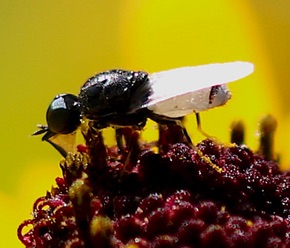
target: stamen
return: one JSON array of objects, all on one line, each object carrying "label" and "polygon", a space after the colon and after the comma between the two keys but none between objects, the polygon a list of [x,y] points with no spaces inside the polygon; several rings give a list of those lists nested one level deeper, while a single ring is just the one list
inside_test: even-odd
[{"label": "stamen", "polygon": [[240,120],[236,121],[234,121],[231,126],[231,130],[230,135],[231,135],[230,137],[231,143],[234,143],[238,145],[241,145],[245,143],[245,139],[244,138],[245,134],[245,130],[244,123]]},{"label": "stamen", "polygon": [[260,136],[259,134],[260,140],[259,153],[263,155],[264,156],[266,160],[273,160],[275,159],[274,148],[274,135],[277,127],[277,123],[276,119],[272,116],[270,115],[266,115],[268,116],[263,117],[260,122]]}]

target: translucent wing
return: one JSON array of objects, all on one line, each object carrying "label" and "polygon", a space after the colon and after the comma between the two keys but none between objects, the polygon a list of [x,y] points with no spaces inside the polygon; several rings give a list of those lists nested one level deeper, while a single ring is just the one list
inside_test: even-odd
[{"label": "translucent wing", "polygon": [[[240,79],[252,73],[254,69],[253,63],[236,61],[236,62],[220,63],[189,67],[184,67],[160,72],[154,73],[150,75],[150,82],[152,89],[152,93],[145,107],[153,111],[154,113],[171,117],[178,117],[183,116],[193,111],[199,112],[210,108],[222,105],[230,98],[230,94],[225,85],[223,84]],[[216,102],[210,103],[209,98],[211,86],[222,85],[216,95]]]},{"label": "translucent wing", "polygon": [[220,63],[178,68],[160,72],[154,73],[150,75],[150,81],[153,92],[150,98],[150,102],[148,106],[154,105],[157,102],[172,98],[173,97],[205,88],[238,80],[252,73],[254,67],[252,63],[246,62],[241,62],[236,62]]}]

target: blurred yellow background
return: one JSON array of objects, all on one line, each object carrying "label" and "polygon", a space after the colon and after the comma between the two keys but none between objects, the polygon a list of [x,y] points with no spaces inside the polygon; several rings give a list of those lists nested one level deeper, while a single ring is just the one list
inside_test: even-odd
[{"label": "blurred yellow background", "polygon": [[[37,123],[45,123],[45,112],[49,103],[56,94],[66,92],[77,94],[84,81],[95,73],[112,68],[137,69],[153,72],[181,66],[240,60],[253,62],[256,68],[255,74],[230,85],[234,97],[226,106],[201,114],[204,130],[224,141],[229,141],[229,125],[235,119],[243,119],[247,128],[246,143],[255,150],[257,146],[257,122],[264,114],[272,113],[279,121],[275,148],[281,154],[283,166],[290,164],[290,157],[287,153],[289,145],[286,141],[290,136],[287,126],[290,122],[289,98],[290,32],[290,2],[263,0],[254,1],[240,0],[203,1],[153,0],[130,0],[82,1],[34,1],[25,1],[5,0],[0,2],[0,29],[1,33],[0,44],[0,88],[1,119],[0,126],[0,159],[1,163],[0,204],[1,234],[0,247],[22,247],[16,236],[17,226],[25,219],[29,219],[33,202],[53,186],[55,177],[61,175],[58,165],[61,156],[47,144],[41,142],[39,137],[29,138]],[[187,126],[196,143],[203,138],[196,132],[194,120],[190,117]],[[145,140],[156,137],[152,124],[147,127],[144,136]]]}]

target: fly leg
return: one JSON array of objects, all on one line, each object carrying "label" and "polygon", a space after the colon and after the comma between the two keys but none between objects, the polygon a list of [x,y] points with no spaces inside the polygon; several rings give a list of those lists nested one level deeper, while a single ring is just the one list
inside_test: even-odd
[{"label": "fly leg", "polygon": [[119,151],[122,155],[125,151],[123,139],[123,128],[116,128],[115,131],[115,136],[117,144],[117,146],[119,150]]},{"label": "fly leg", "polygon": [[[168,135],[165,134],[167,133],[160,134],[159,141],[159,148],[163,153],[164,151],[163,144],[167,144],[167,137],[163,137],[163,136],[174,137],[177,135],[177,137],[181,135],[176,134],[178,130],[174,130],[174,127],[170,127],[173,123],[175,127],[179,127],[179,130],[182,130],[183,137],[185,137],[185,139],[190,147],[198,154],[200,158],[204,161],[211,167],[219,173],[223,171],[220,167],[213,163],[210,158],[206,155],[204,155],[202,151],[196,146],[192,143],[191,139],[183,123],[183,118],[171,118],[160,116],[155,114],[151,114],[153,115],[149,117],[159,123],[159,127],[162,133],[162,124],[168,125]],[[198,127],[201,132],[207,137],[211,137],[202,131],[201,127],[200,118],[198,114],[198,112],[196,115]],[[179,142],[181,141],[176,141]]]},{"label": "fly leg", "polygon": [[124,170],[129,171],[136,165],[137,159],[140,152],[139,137],[139,131],[134,129],[134,128],[129,127],[126,127],[122,128],[117,128],[115,132],[116,132],[116,139],[120,154],[127,157],[123,158],[125,159],[124,164]]},{"label": "fly leg", "polygon": [[201,120],[200,115],[197,111],[197,113],[195,113],[197,126],[198,131],[204,136],[209,139],[213,140],[217,139],[216,138],[208,134],[202,129],[201,124]]}]

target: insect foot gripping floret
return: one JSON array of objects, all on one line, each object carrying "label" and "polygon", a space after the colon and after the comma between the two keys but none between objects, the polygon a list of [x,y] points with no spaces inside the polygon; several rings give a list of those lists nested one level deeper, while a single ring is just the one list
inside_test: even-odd
[{"label": "insect foot gripping floret", "polygon": [[[69,155],[60,165],[64,176],[56,179],[57,186],[36,201],[33,207],[33,218],[22,223],[18,230],[19,239],[27,247],[128,247],[132,248],[191,247],[290,247],[290,172],[281,172],[276,162],[264,159],[264,156],[254,152],[244,145],[225,146],[206,139],[196,146],[224,171],[219,173],[202,160],[195,150],[183,142],[184,138],[181,128],[173,125],[160,128],[159,153],[152,152],[153,144],[138,142],[138,134],[130,129],[125,129],[123,133],[137,148],[123,153],[131,153],[129,161],[127,155],[120,155],[116,146],[109,148],[105,147],[100,133],[89,130],[86,136],[86,147],[80,147],[78,153]],[[233,128],[233,134],[243,134],[243,128],[238,124],[239,128]],[[243,139],[237,139],[243,144]]]}]

